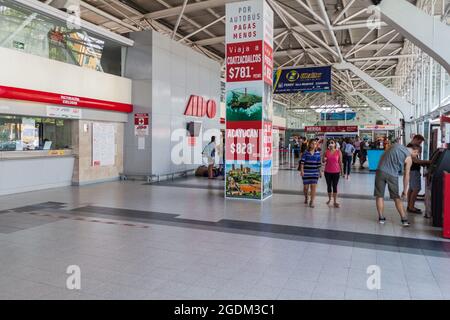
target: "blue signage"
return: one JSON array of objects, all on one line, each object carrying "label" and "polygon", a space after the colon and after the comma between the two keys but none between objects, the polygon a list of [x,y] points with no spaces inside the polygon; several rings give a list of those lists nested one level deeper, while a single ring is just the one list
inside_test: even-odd
[{"label": "blue signage", "polygon": [[332,112],[328,113],[322,112],[321,115],[321,120],[353,120],[356,116],[356,112]]},{"label": "blue signage", "polygon": [[323,67],[293,68],[289,69],[279,69],[274,72],[274,94],[285,93],[308,92],[331,92],[331,66],[325,66]]}]

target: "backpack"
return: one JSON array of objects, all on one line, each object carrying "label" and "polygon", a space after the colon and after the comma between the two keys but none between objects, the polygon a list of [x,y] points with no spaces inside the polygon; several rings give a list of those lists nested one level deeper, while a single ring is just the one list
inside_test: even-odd
[{"label": "backpack", "polygon": [[215,148],[212,149],[210,154],[209,155],[205,153],[205,150],[209,147],[212,142],[211,142],[207,144],[204,148],[202,152],[202,155],[205,156],[213,158],[215,157]]}]

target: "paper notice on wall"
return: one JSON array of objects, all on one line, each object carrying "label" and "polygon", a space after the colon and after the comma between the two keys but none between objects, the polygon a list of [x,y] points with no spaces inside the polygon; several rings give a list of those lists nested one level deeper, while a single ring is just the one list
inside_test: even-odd
[{"label": "paper notice on wall", "polygon": [[114,124],[108,123],[93,123],[92,134],[92,166],[110,166],[115,164],[115,157],[116,153],[115,146],[115,129]]},{"label": "paper notice on wall", "polygon": [[139,136],[138,139],[138,150],[144,150],[145,148],[145,137],[141,136]]}]

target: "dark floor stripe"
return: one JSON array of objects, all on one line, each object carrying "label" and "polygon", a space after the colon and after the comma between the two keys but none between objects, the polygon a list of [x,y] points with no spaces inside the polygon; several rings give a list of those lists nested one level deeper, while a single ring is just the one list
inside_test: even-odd
[{"label": "dark floor stripe", "polygon": [[[163,182],[151,183],[144,183],[144,185],[160,186],[167,187],[173,187],[195,189],[212,190],[216,190],[223,191],[225,187],[221,186],[214,186],[191,184],[187,183],[167,182]],[[361,195],[353,194],[339,193],[339,198],[350,199],[375,200],[372,195]],[[295,195],[304,195],[303,191],[299,190],[275,189],[273,191],[274,194]],[[317,192],[317,196],[328,196],[328,193],[322,192]],[[386,197],[385,200],[390,201],[392,200]]]},{"label": "dark floor stripe", "polygon": [[[377,171],[361,170],[362,171],[356,170],[357,171],[352,170],[351,173],[351,175],[356,174],[375,174],[376,172]],[[278,168],[278,170],[283,171],[298,171],[297,168],[297,167],[293,168]]]},{"label": "dark floor stripe", "polygon": [[336,230],[274,224],[226,219],[219,220],[218,222],[178,218],[179,215],[165,213],[135,210],[112,208],[93,206],[88,206],[73,209],[69,212],[85,216],[103,217],[114,216],[115,219],[134,221],[172,226],[230,233],[234,233],[268,237],[301,241],[326,243],[347,246],[352,246],[390,251],[398,251],[416,254],[430,255],[450,258],[450,242],[442,241],[371,234]]}]

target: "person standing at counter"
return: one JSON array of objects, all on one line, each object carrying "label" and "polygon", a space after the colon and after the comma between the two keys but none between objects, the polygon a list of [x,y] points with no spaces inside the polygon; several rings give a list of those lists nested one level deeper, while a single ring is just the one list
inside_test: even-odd
[{"label": "person standing at counter", "polygon": [[[395,203],[396,208],[401,218],[401,224],[406,227],[410,225],[409,224],[403,205],[402,199],[406,198],[409,187],[410,171],[412,163],[412,157],[417,157],[421,146],[413,143],[410,147],[406,147],[400,144],[395,144],[384,153],[380,160],[376,173],[375,180],[374,195],[376,198],[376,204],[378,215],[379,223],[383,225],[386,221],[384,214],[384,196],[386,185],[388,186],[390,197]],[[398,177],[400,172],[403,172],[403,191],[401,197],[399,194],[399,188]]]},{"label": "person standing at counter", "polygon": [[[416,200],[418,195],[421,190],[421,166],[428,166],[430,163],[430,161],[424,160],[420,160],[421,149],[419,155],[412,158],[413,163],[411,168],[410,179],[410,188],[408,194],[408,203],[407,212],[421,214],[423,211],[415,207]],[[414,144],[420,145],[426,140],[423,136],[417,133],[413,138],[408,146]]]}]

